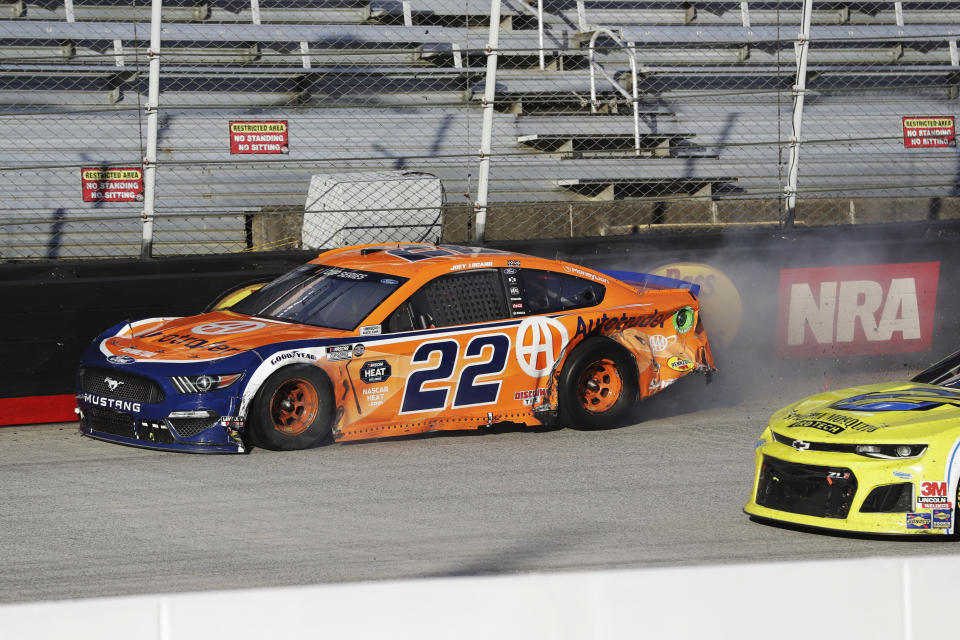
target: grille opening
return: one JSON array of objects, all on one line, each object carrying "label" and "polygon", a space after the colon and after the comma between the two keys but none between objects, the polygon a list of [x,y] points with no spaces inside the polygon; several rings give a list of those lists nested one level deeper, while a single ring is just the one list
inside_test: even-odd
[{"label": "grille opening", "polygon": [[164,394],[161,388],[155,381],[148,378],[117,370],[100,368],[81,368],[78,374],[80,387],[83,391],[95,394],[99,396],[144,403],[158,403],[164,399]]},{"label": "grille opening", "polygon": [[173,428],[179,436],[186,438],[191,438],[216,425],[220,419],[219,417],[206,417],[202,418],[170,418],[169,421]]},{"label": "grille opening", "polygon": [[136,437],[134,429],[134,421],[132,415],[113,411],[96,407],[91,407],[86,417],[88,427],[96,431],[113,435],[131,438]]},{"label": "grille opening", "polygon": [[137,426],[137,435],[138,439],[155,443],[168,444],[172,444],[176,442],[174,436],[166,426],[160,422],[147,420],[140,420]]},{"label": "grille opening", "polygon": [[865,513],[904,513],[911,512],[913,503],[912,486],[909,482],[880,486],[873,489],[864,501],[859,511]]},{"label": "grille opening", "polygon": [[857,489],[857,479],[849,468],[827,467],[793,463],[765,456],[762,463],[756,498],[758,504],[772,509],[817,517],[846,518]]}]

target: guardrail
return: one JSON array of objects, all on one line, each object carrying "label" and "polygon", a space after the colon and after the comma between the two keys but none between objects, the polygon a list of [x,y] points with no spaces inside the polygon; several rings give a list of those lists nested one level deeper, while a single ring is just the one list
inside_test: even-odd
[{"label": "guardrail", "polygon": [[377,582],[95,599],[0,606],[0,630],[5,638],[59,638],[109,640],[224,638],[235,640],[317,637],[450,639],[535,638],[573,639],[596,638],[768,638],[867,638],[885,640],[941,637],[960,591],[952,577],[960,573],[960,556],[901,558],[869,558],[853,560],[752,564]]}]

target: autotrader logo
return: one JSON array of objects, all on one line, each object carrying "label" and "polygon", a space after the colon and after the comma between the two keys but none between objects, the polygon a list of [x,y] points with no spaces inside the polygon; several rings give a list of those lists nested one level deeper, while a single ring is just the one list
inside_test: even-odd
[{"label": "autotrader logo", "polygon": [[222,335],[235,334],[253,331],[266,326],[266,323],[254,321],[234,320],[236,321],[222,321],[203,324],[195,326],[191,330],[192,333],[200,335]]},{"label": "autotrader logo", "polygon": [[523,320],[518,329],[515,353],[518,364],[525,373],[532,377],[539,377],[548,372],[553,367],[557,357],[569,340],[568,332],[562,323],[552,318],[544,317],[531,317]]}]

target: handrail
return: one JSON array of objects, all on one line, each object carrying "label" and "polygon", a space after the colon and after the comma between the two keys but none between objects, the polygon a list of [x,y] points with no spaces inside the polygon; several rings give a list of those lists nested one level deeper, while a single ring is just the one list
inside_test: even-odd
[{"label": "handrail", "polygon": [[[638,97],[638,71],[635,53],[635,48],[632,43],[625,43],[609,29],[600,27],[593,27],[589,47],[590,90],[591,94],[590,99],[591,113],[597,113],[596,84],[595,69],[599,69],[601,73],[624,97],[632,102],[633,110],[635,154],[640,156],[640,135]],[[594,60],[596,39],[601,34],[605,35],[611,39],[628,52],[632,76],[632,96],[626,92],[614,78],[610,76],[602,66]]]}]

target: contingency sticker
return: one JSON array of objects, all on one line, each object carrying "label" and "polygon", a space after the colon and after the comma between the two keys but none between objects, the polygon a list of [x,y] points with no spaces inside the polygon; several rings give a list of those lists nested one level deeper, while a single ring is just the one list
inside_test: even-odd
[{"label": "contingency sticker", "polygon": [[918,509],[948,509],[952,508],[952,504],[947,494],[947,482],[920,482],[917,500]]},{"label": "contingency sticker", "polygon": [[952,522],[952,509],[934,509],[932,512],[932,527],[935,529],[950,529]]},{"label": "contingency sticker", "polygon": [[931,529],[932,515],[931,513],[908,513],[906,516],[906,527],[908,530],[925,529]]},{"label": "contingency sticker", "polygon": [[360,377],[363,382],[367,384],[380,383],[385,381],[391,377],[391,365],[385,360],[372,360],[364,363],[360,370]]}]

